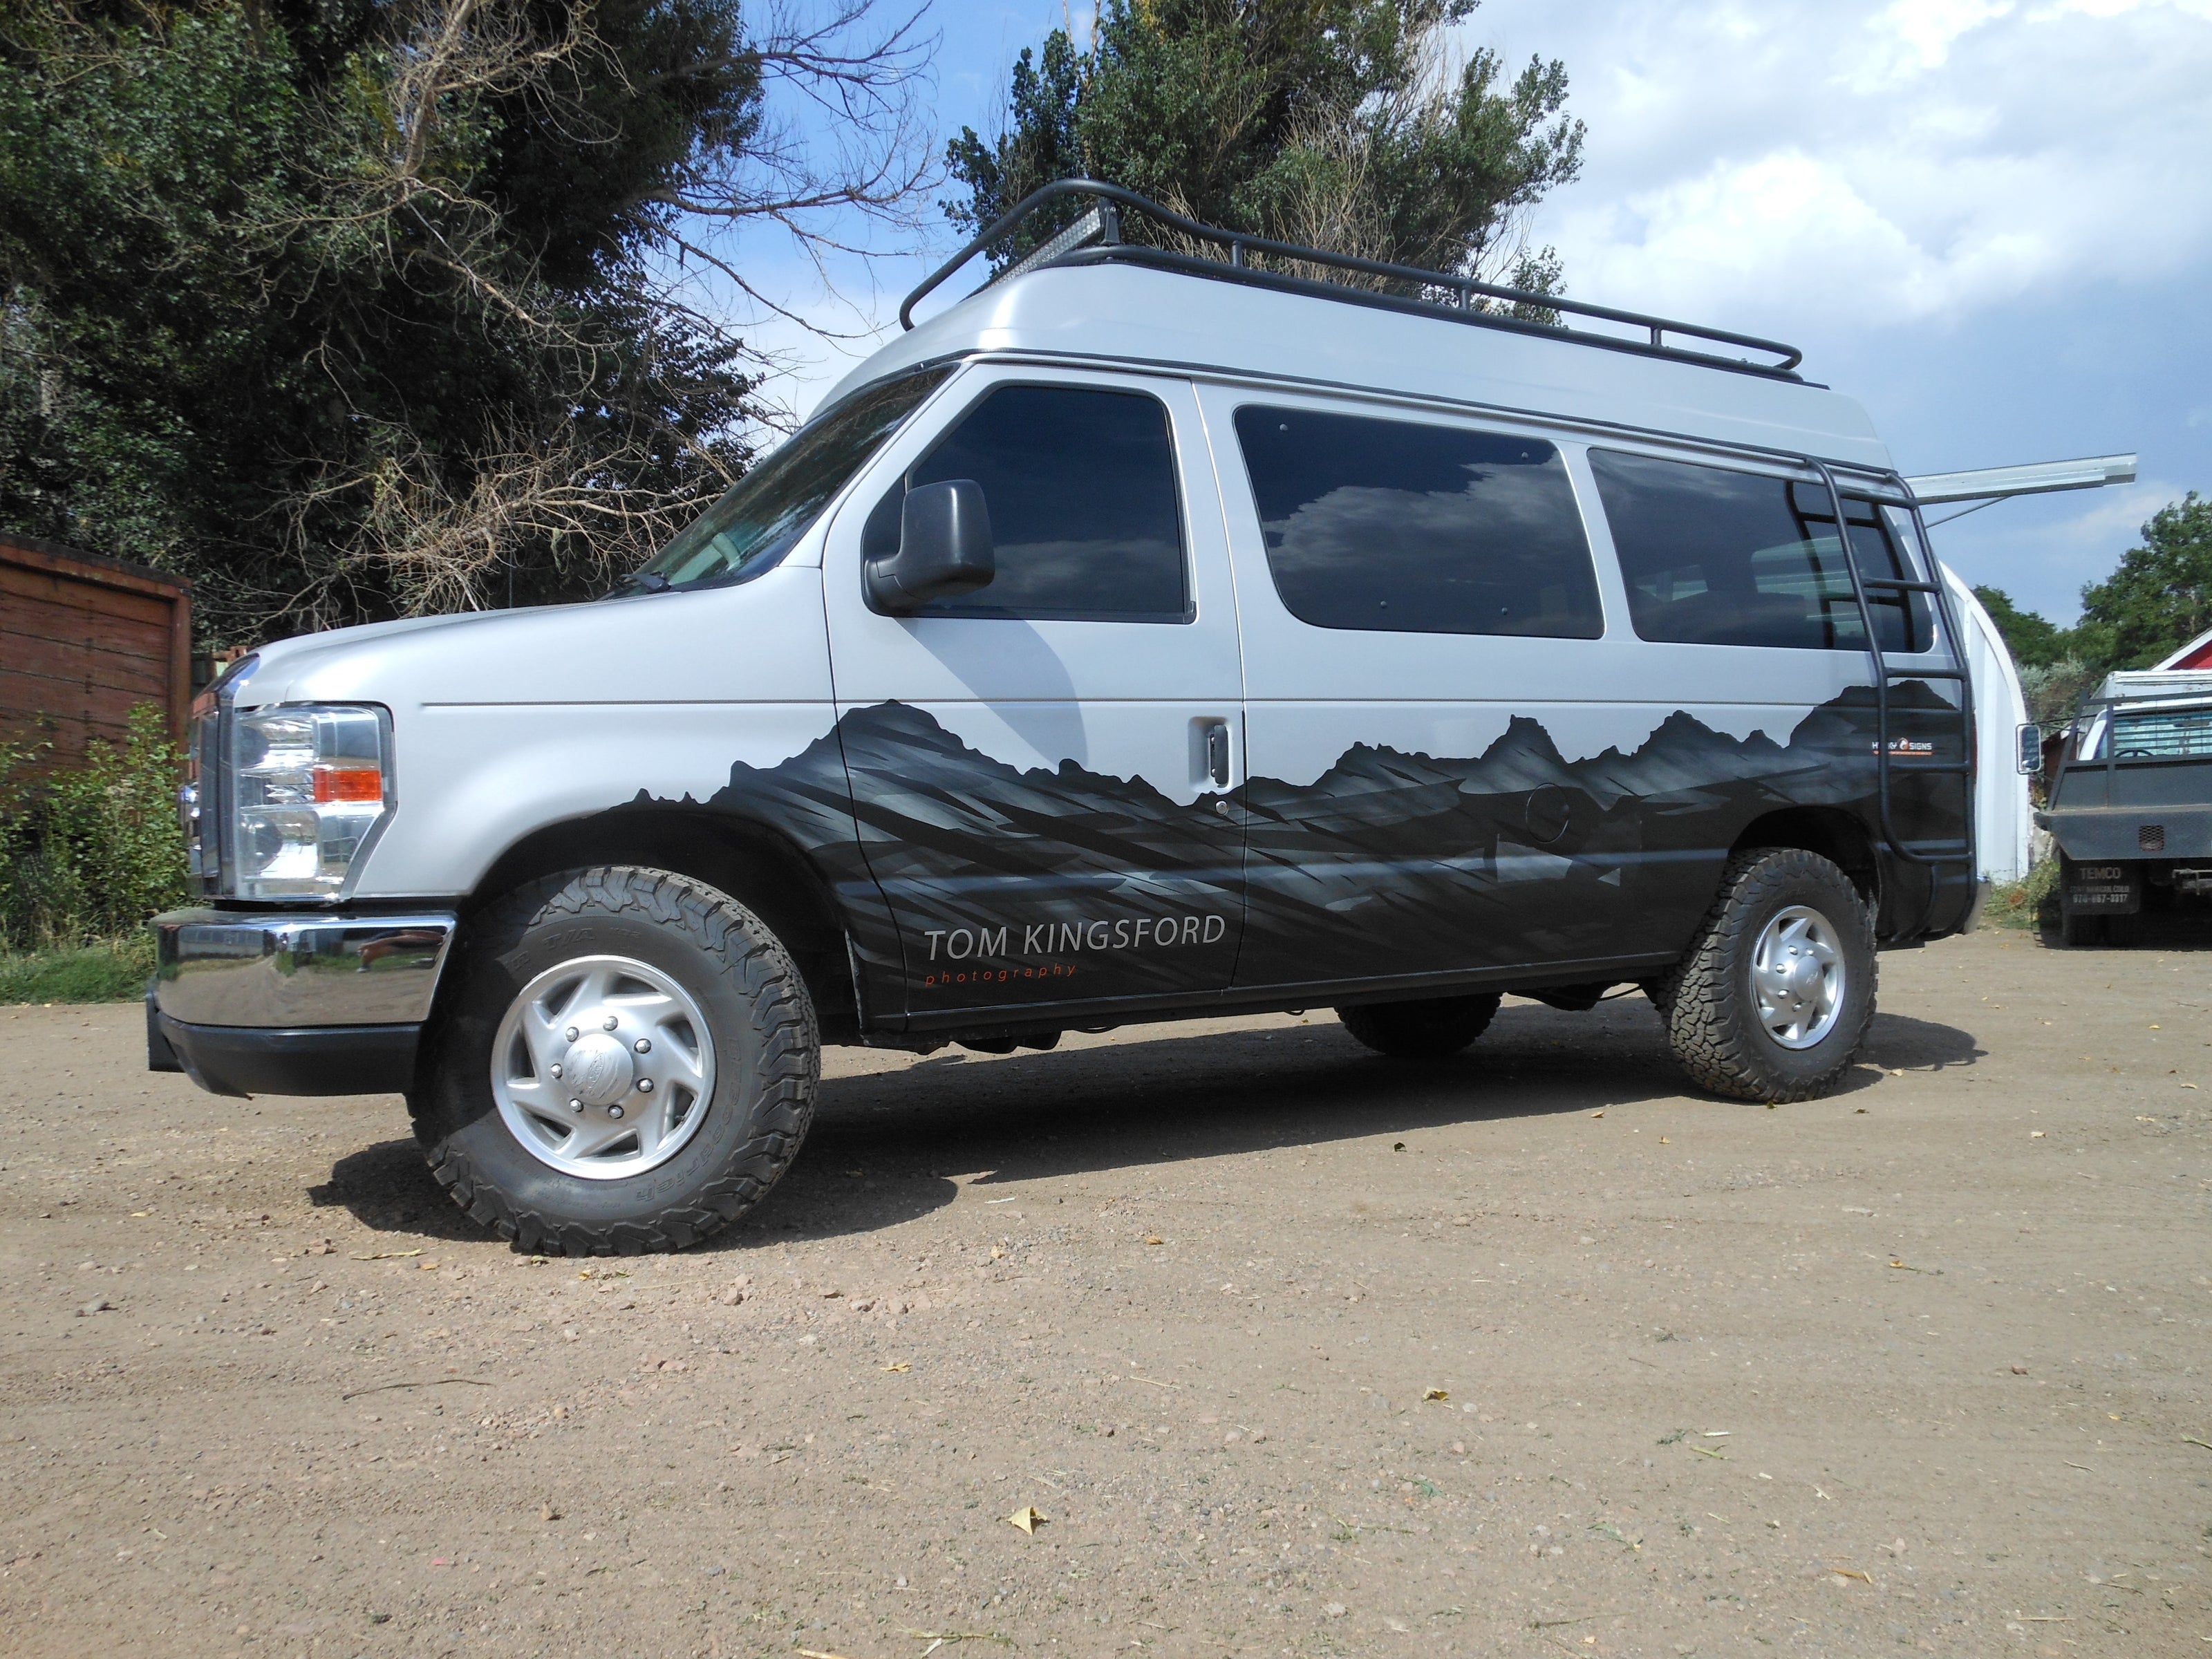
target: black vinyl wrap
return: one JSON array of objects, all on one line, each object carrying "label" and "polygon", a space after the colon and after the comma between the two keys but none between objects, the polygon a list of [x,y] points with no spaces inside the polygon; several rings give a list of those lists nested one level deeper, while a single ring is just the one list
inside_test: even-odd
[{"label": "black vinyl wrap", "polygon": [[[1566,760],[1539,721],[1520,715],[1479,757],[1439,757],[1357,744],[1307,786],[1255,776],[1217,801],[1174,802],[1142,779],[1106,776],[1070,763],[1023,771],[967,745],[926,712],[894,702],[851,710],[806,750],[770,769],[738,764],[707,805],[774,827],[805,853],[827,878],[851,932],[870,1021],[932,1025],[1019,1018],[1024,1008],[1295,988],[1630,962],[1678,953],[1712,898],[1728,851],[1753,819],[1784,808],[1834,807],[1875,824],[1876,723],[1873,690],[1861,686],[1811,709],[1781,743],[1759,732],[1737,739],[1679,711],[1665,716],[1638,748]],[[1912,740],[1917,759],[1960,759],[1958,710],[1923,682],[1893,689],[1892,741]],[[1961,780],[1893,777],[1893,818],[1906,838],[1959,836]]]}]

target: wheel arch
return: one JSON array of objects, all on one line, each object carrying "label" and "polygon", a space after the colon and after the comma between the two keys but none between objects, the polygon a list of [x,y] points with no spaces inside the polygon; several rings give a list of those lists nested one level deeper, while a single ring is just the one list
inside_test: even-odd
[{"label": "wheel arch", "polygon": [[526,883],[566,871],[608,865],[635,865],[684,875],[712,886],[753,910],[782,941],[805,979],[826,1041],[850,1041],[858,1032],[858,1006],[845,924],[827,878],[794,844],[771,826],[730,814],[690,806],[642,803],[542,827],[501,852],[468,896],[462,918]]},{"label": "wheel arch", "polygon": [[1729,851],[1732,854],[1756,848],[1789,848],[1814,853],[1841,868],[1869,904],[1879,908],[1883,896],[1882,870],[1871,830],[1856,815],[1838,807],[1807,805],[1778,809],[1753,820],[1736,838]]}]

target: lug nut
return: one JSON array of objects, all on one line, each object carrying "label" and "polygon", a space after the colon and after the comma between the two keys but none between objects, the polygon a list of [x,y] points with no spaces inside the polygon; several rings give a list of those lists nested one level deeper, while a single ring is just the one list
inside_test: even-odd
[{"label": "lug nut", "polygon": [[635,1051],[641,1054],[649,1053],[652,1046],[649,1039],[641,1037],[634,1042]]},{"label": "lug nut", "polygon": [[617,1030],[619,1023],[617,1017],[610,1015],[604,1019],[603,1027],[604,1030],[611,1031]]},{"label": "lug nut", "polygon": [[568,1042],[573,1042],[576,1041],[580,1035],[580,1030],[576,1026],[571,1025],[566,1030],[566,1037]]},{"label": "lug nut", "polygon": [[611,1106],[608,1109],[610,1117],[615,1119],[621,1119],[624,1115],[623,1108],[618,1104]]},{"label": "lug nut", "polygon": [[550,1074],[554,1079],[558,1079],[563,1076],[563,1068],[562,1065],[556,1062],[550,1066]]},{"label": "lug nut", "polygon": [[648,1077],[639,1080],[637,1086],[638,1092],[644,1094],[649,1094],[653,1091],[654,1085],[653,1079]]},{"label": "lug nut", "polygon": [[569,1103],[572,1112],[581,1113],[584,1109],[583,1104],[580,1098],[572,1098]]}]

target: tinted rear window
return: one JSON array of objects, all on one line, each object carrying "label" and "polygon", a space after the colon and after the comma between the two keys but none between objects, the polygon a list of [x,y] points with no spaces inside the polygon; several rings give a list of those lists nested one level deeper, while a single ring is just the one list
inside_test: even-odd
[{"label": "tinted rear window", "polygon": [[1235,421],[1277,590],[1291,614],[1314,626],[1345,629],[1594,638],[1602,634],[1602,617],[1589,550],[1570,481],[1556,448],[1540,440],[1414,422],[1252,404],[1238,410]]},{"label": "tinted rear window", "polygon": [[[1589,455],[1627,586],[1632,624],[1640,638],[1659,641],[1864,651],[1866,635],[1825,488],[1722,468],[1595,449]],[[1864,577],[1914,575],[1871,502],[1844,498],[1852,548]],[[1929,639],[1925,601],[1890,594],[1872,603],[1884,650],[1898,653],[1923,650]]]}]

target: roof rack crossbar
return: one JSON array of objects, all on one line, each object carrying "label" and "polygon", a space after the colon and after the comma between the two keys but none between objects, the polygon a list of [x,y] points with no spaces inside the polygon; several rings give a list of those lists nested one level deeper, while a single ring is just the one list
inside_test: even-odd
[{"label": "roof rack crossbar", "polygon": [[[975,257],[1004,240],[1041,208],[1066,196],[1090,197],[1107,209],[1096,231],[1101,246],[1085,248],[1088,235],[1065,243],[1066,231],[993,281],[1054,263],[1115,261],[1150,264],[1193,275],[1219,275],[1355,301],[1384,297],[1329,283],[1304,280],[1253,264],[1255,254],[1411,283],[1419,290],[1443,289],[1451,296],[1446,302],[1397,296],[1398,305],[1467,320],[1644,350],[1717,366],[1789,374],[1802,362],[1802,351],[1785,343],[1479,281],[1474,278],[1322,250],[1204,224],[1120,186],[1092,179],[1065,179],[1042,186],[989,226],[905,296],[898,316],[902,328],[911,330],[915,307]],[[1110,209],[1117,203],[1186,236],[1226,249],[1226,264],[1128,243]],[[1646,331],[1648,344],[1606,333],[1482,312],[1478,300],[1498,300],[1534,312],[1598,319]],[[1667,335],[1772,355],[1780,361],[1765,364],[1667,344]]]}]

